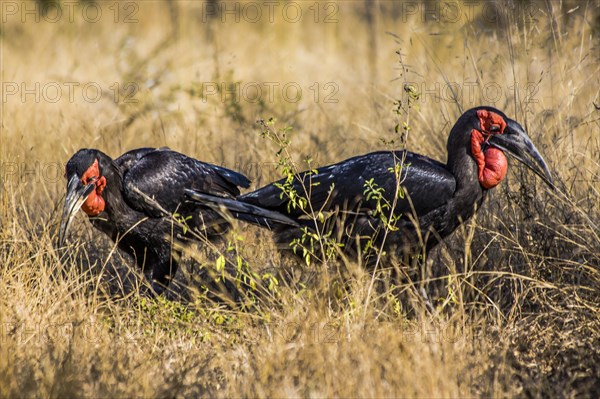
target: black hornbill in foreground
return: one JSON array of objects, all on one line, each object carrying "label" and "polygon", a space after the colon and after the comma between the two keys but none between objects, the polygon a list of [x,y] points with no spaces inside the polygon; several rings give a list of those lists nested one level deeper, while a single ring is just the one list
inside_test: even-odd
[{"label": "black hornbill in foreground", "polygon": [[[139,148],[125,153],[114,160],[99,150],[93,149],[82,149],[73,155],[66,165],[67,191],[59,234],[59,247],[63,246],[67,232],[76,213],[80,208],[88,215],[92,224],[111,238],[121,250],[131,255],[143,270],[147,268],[152,270],[152,287],[156,293],[162,292],[178,268],[178,257],[174,256],[173,241],[186,235],[184,229],[194,229],[203,235],[194,237],[213,239],[220,236],[227,230],[228,224],[217,211],[186,199],[185,190],[189,189],[219,198],[233,198],[240,194],[239,187],[247,188],[251,182],[241,174],[225,168],[202,162],[166,148]],[[296,224],[284,216],[248,206],[233,215],[244,220],[244,211],[252,213],[246,217],[254,223],[261,225],[265,216],[282,224]],[[184,218],[186,227],[174,222],[174,214]]]},{"label": "black hornbill in foreground", "polygon": [[[203,204],[228,208],[234,213],[244,203],[287,215],[304,228],[271,222],[277,244],[289,246],[292,241],[306,239],[306,227],[325,235],[331,232],[331,237],[343,244],[342,250],[354,255],[368,244],[399,255],[406,255],[417,247],[429,250],[474,214],[489,190],[499,184],[507,174],[506,152],[538,174],[550,187],[554,187],[548,167],[521,125],[497,109],[490,107],[478,107],[466,111],[451,129],[447,144],[448,159],[446,164],[406,151],[381,151],[355,157],[316,170],[299,173],[287,187],[284,179],[232,200],[190,191],[188,195]],[[381,231],[385,224],[380,214],[385,214],[390,221],[391,208],[396,218],[387,235]],[[307,207],[291,206],[291,198],[295,195],[308,199]],[[398,176],[402,190],[397,190]]]}]

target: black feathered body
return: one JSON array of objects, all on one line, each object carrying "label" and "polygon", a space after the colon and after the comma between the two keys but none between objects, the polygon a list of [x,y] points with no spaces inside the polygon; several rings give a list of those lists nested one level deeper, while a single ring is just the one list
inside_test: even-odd
[{"label": "black feathered body", "polygon": [[[384,239],[384,218],[376,212],[379,205],[385,218],[390,218],[392,206],[397,217],[394,227],[398,229],[385,237],[385,249],[395,248],[398,253],[408,253],[408,249],[424,243],[428,249],[453,231],[459,223],[472,215],[474,202],[481,202],[484,194],[476,181],[468,186],[475,189],[472,195],[462,201],[455,197],[457,186],[455,175],[443,164],[424,156],[404,151],[380,151],[351,158],[341,162],[320,168],[313,172],[303,172],[293,180],[293,190],[300,196],[308,199],[310,205],[304,208],[289,206],[289,198],[281,189],[284,179],[237,198],[240,201],[285,214],[314,231],[326,232],[333,231],[335,240],[344,245],[343,250],[348,253],[355,253],[370,241],[379,249]],[[291,226],[275,225],[274,230],[277,243],[284,246],[295,240],[302,239],[303,230]],[[318,214],[323,213],[323,219],[309,216]],[[376,191],[380,192],[382,199],[372,194]],[[450,213],[456,217],[445,217]]]},{"label": "black feathered body", "polygon": [[[481,106],[468,110],[461,115],[450,131],[447,143],[448,160],[445,164],[414,153],[402,151],[379,151],[355,157],[312,171],[307,171],[265,186],[253,192],[225,201],[205,195],[191,196],[201,204],[218,204],[230,210],[233,216],[274,230],[276,240],[284,248],[290,249],[290,244],[301,242],[304,256],[307,249],[319,258],[323,255],[313,243],[322,243],[324,238],[332,238],[342,251],[369,256],[377,252],[364,253],[364,248],[382,248],[388,253],[395,253],[400,256],[410,254],[416,249],[430,249],[473,215],[480,207],[488,191],[505,179],[508,165],[504,152],[513,156],[537,174],[553,188],[551,172],[523,128],[494,107]],[[270,217],[269,212],[284,215],[298,224],[282,224]],[[299,198],[307,199],[303,207],[302,202]]]},{"label": "black feathered body", "polygon": [[[452,128],[448,140],[448,162],[444,164],[421,155],[405,151],[380,151],[358,156],[312,171],[302,172],[292,180],[293,192],[309,200],[305,209],[292,206],[289,196],[281,190],[286,180],[281,180],[239,197],[238,201],[288,216],[305,228],[274,223],[271,227],[279,247],[290,249],[290,243],[304,239],[304,247],[308,246],[306,231],[333,238],[343,252],[353,255],[360,253],[368,259],[374,252],[362,253],[368,245],[402,256],[412,253],[416,248],[430,249],[474,214],[481,204],[487,192],[478,181],[478,167],[471,153],[471,131],[480,127],[476,108],[464,113]],[[394,220],[392,229],[384,222],[384,218],[390,219],[393,207]],[[368,194],[377,190],[382,197],[378,200],[376,195]]]},{"label": "black feathered body", "polygon": [[[73,157],[67,166],[67,174],[73,173],[68,168],[77,169],[76,164],[88,165],[92,162],[84,158],[98,158],[100,173],[107,179],[106,188],[102,194],[106,205],[104,211],[95,217],[90,217],[91,223],[118,243],[118,248],[131,255],[142,269],[152,268],[152,279],[163,285],[168,285],[168,278],[176,273],[178,262],[173,246],[174,242],[186,235],[182,229],[169,214],[180,215],[190,229],[200,233],[210,240],[217,238],[227,230],[228,225],[218,213],[210,208],[186,200],[185,190],[190,189],[220,197],[233,198],[240,194],[239,187],[248,187],[250,182],[244,175],[215,165],[204,163],[169,149],[140,148],[126,153],[114,160],[98,150],[82,150]],[[77,170],[79,177],[84,172]]]}]

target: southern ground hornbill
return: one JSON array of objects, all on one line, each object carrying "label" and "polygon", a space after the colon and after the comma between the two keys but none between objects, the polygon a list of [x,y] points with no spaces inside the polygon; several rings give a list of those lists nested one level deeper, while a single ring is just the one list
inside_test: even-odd
[{"label": "southern ground hornbill", "polygon": [[[59,246],[63,247],[67,232],[79,207],[87,214],[92,224],[118,244],[119,248],[132,256],[143,270],[147,268],[152,271],[152,287],[156,293],[162,292],[178,268],[178,257],[174,256],[173,243],[177,238],[213,239],[223,234],[229,225],[217,211],[187,199],[184,190],[189,189],[219,198],[233,198],[240,194],[239,187],[247,188],[251,182],[244,176],[228,169],[199,161],[166,148],[140,148],[127,152],[114,160],[97,149],[82,149],[73,155],[66,165],[67,191],[59,234]],[[244,210],[252,214],[246,217],[251,222],[261,225],[265,217],[272,222],[296,224],[284,216],[247,205]],[[185,226],[174,222],[175,215],[180,215],[185,221]],[[234,211],[233,216],[243,219],[245,215]],[[199,235],[186,234],[188,229],[194,229]]]},{"label": "southern ground hornbill", "polygon": [[[374,251],[364,252],[365,248],[382,248],[397,255],[406,255],[418,248],[430,249],[474,214],[484,199],[488,190],[499,184],[507,174],[506,152],[530,168],[553,188],[552,177],[546,164],[523,128],[500,111],[491,107],[476,107],[465,112],[451,129],[447,144],[448,159],[446,164],[406,151],[381,151],[355,157],[316,170],[299,173],[291,181],[284,179],[238,197],[234,200],[219,198],[204,193],[188,192],[189,196],[203,204],[228,208],[235,213],[243,203],[284,214],[297,221],[300,227],[270,223],[277,243],[290,249],[290,243],[301,243],[304,250],[298,254],[305,256],[315,249],[309,241],[315,232],[334,239],[342,251],[355,256],[357,252],[372,258]],[[301,207],[298,200],[302,197],[307,199],[305,207]],[[320,259],[326,254],[318,250]]]}]

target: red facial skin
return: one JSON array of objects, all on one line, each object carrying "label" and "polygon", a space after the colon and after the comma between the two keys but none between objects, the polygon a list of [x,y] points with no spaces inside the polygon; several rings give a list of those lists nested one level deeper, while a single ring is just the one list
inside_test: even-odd
[{"label": "red facial skin", "polygon": [[88,197],[81,207],[81,208],[88,216],[97,216],[105,209],[105,201],[101,195],[106,185],[106,180],[104,176],[100,176],[98,162],[96,159],[95,161],[82,176],[81,181],[84,184],[88,184],[92,181],[95,180],[96,189]]},{"label": "red facial skin", "polygon": [[[473,129],[471,136],[471,151],[478,165],[478,179],[483,188],[490,189],[499,184],[506,176],[508,165],[506,157],[502,151],[494,147],[490,147],[483,151],[482,144],[488,140],[491,134],[503,134],[506,127],[506,123],[502,117],[494,112],[483,110],[477,112],[483,132]],[[499,126],[499,131],[492,133],[490,130],[493,125]]]}]

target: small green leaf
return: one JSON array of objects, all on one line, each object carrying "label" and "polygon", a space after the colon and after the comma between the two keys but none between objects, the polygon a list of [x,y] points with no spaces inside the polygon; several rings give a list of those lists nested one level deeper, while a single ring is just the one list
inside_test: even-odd
[{"label": "small green leaf", "polygon": [[226,261],[224,256],[221,254],[216,261],[216,269],[219,273],[220,272],[224,271]]}]

